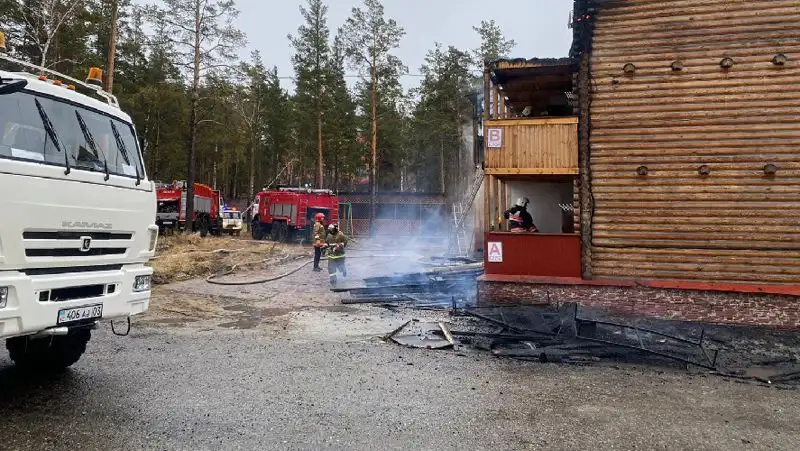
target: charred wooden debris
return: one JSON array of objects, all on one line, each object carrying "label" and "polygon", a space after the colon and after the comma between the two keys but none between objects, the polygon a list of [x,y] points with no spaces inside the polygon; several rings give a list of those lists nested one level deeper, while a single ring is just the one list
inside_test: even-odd
[{"label": "charred wooden debris", "polygon": [[[543,306],[511,307],[478,312],[485,309],[461,308],[450,308],[452,323],[409,321],[385,336],[384,340],[410,347],[433,349],[457,348],[467,346],[491,352],[495,356],[536,362],[586,365],[590,364],[615,363],[678,367],[709,374],[770,384],[795,385],[800,383],[800,363],[795,357],[759,362],[742,355],[731,345],[708,335],[704,329],[696,329],[688,336],[663,330],[581,316],[576,304],[568,303],[556,309]],[[721,352],[726,352],[729,357],[722,362]]]},{"label": "charred wooden debris", "polygon": [[332,288],[336,292],[347,292],[348,296],[341,301],[345,304],[376,304],[386,307],[408,305],[417,308],[439,308],[443,306],[465,307],[474,304],[477,287],[476,278],[483,273],[482,263],[459,262],[452,265],[443,265],[428,271],[382,277],[373,277],[364,279],[364,287],[352,287]]}]

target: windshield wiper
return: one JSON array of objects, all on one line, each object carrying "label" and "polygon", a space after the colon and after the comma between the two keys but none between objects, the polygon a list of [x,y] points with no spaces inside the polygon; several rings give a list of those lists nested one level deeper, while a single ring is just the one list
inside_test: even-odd
[{"label": "windshield wiper", "polygon": [[[80,114],[78,110],[74,110],[80,127],[85,139],[89,145],[91,150],[95,155],[96,158],[99,159],[101,153],[98,148],[96,143],[81,114]],[[105,174],[104,180],[108,181],[110,177],[107,161],[107,159],[104,154],[103,162]]]},{"label": "windshield wiper", "polygon": [[65,175],[70,174],[71,170],[67,153],[62,147],[54,127],[50,119],[41,103],[38,99],[34,99],[39,114],[45,128],[46,133],[52,140],[54,145],[59,152],[63,152],[65,157],[65,164],[66,166]]},{"label": "windshield wiper", "polygon": [[[127,150],[127,148],[113,120],[110,120],[112,130],[118,149],[126,161],[126,163],[131,164],[131,159]],[[141,182],[141,178],[138,166],[138,162],[133,161],[133,165],[136,173],[136,185],[138,186]]]},{"label": "windshield wiper", "polygon": [[25,80],[4,79],[0,76],[0,95],[12,94],[20,91],[27,86],[27,81]]}]

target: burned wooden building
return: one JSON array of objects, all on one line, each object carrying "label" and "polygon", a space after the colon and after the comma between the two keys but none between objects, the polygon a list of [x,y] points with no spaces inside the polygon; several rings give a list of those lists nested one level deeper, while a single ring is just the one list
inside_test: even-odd
[{"label": "burned wooden building", "polygon": [[[626,312],[668,318],[800,328],[800,183],[800,6],[796,0],[576,0],[572,23],[575,39],[568,59],[552,61],[501,61],[487,64],[486,108],[484,119],[486,178],[483,221],[486,271],[479,288],[481,302],[526,302],[555,299]],[[509,187],[523,179],[529,182],[546,180],[569,185],[574,201],[575,233],[560,233],[513,234],[502,231],[501,212],[511,203]],[[537,188],[533,184],[518,190],[531,199],[536,222]],[[571,111],[559,107],[572,98]],[[570,92],[558,99],[558,91]]]}]

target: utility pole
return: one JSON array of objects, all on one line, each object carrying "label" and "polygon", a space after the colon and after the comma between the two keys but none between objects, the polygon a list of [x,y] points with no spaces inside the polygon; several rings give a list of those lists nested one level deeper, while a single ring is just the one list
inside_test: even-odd
[{"label": "utility pole", "polygon": [[110,93],[112,92],[115,66],[116,48],[118,29],[118,18],[119,0],[111,0],[111,8],[112,6],[111,14],[110,31],[108,47],[107,66],[107,73],[105,90]]}]

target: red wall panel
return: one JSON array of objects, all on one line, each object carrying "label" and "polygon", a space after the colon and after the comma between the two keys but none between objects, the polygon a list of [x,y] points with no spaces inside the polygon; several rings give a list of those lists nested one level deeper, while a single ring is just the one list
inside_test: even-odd
[{"label": "red wall panel", "polygon": [[[581,277],[581,243],[580,236],[575,234],[535,234],[501,233],[494,232],[485,234],[484,247],[485,273],[492,274],[541,276],[556,277]],[[490,242],[502,242],[503,259],[502,263],[488,262]]]}]

